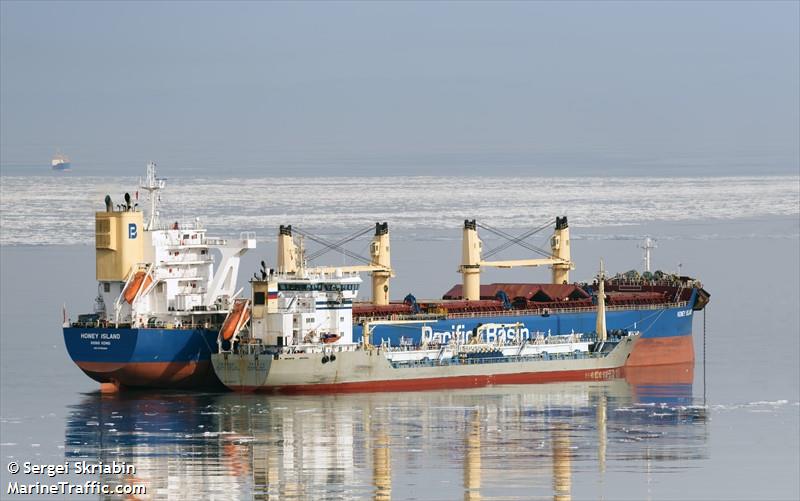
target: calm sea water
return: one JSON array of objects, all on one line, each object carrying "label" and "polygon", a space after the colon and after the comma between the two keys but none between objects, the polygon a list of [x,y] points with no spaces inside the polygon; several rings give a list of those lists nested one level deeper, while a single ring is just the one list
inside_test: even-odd
[{"label": "calm sea water", "polygon": [[[800,495],[800,372],[798,368],[800,222],[790,194],[774,202],[783,213],[750,212],[704,219],[644,221],[633,214],[626,224],[574,225],[575,279],[590,278],[601,256],[614,272],[641,267],[637,239],[647,234],[659,237],[654,266],[699,276],[713,296],[708,310],[694,319],[697,366],[630,374],[626,379],[604,382],[491,387],[471,390],[385,394],[284,396],[159,392],[135,392],[107,397],[69,361],[60,332],[61,305],[65,302],[71,315],[90,310],[95,289],[92,245],[5,245],[0,248],[0,443],[2,499],[12,478],[6,468],[7,462],[124,461],[137,467],[135,474],[71,475],[72,480],[96,479],[108,484],[139,484],[147,486],[147,499],[291,499],[722,499],[797,499]],[[393,256],[398,276],[392,283],[393,296],[437,297],[458,281],[459,235],[436,230],[449,224],[434,205],[418,214],[435,229],[399,227],[393,234]],[[72,218],[75,208],[68,207],[37,227],[38,199],[34,197],[22,233],[7,227],[4,213],[3,242],[18,242],[43,230],[58,231],[58,217]],[[547,270],[490,271],[483,280],[547,280]],[[267,239],[242,262],[242,280],[251,274],[260,258],[274,259],[274,239]],[[392,223],[391,209],[405,218],[413,199],[385,202],[386,219]],[[607,199],[598,211],[624,215],[626,202]],[[747,207],[766,207],[769,197],[763,193]],[[350,232],[343,225],[326,230],[331,237]],[[23,481],[54,482],[50,478],[26,476]],[[720,197],[714,209],[719,215],[727,202]],[[87,239],[78,229],[70,243]],[[366,242],[359,242],[351,250],[365,252]],[[509,231],[523,232],[521,225],[506,225]],[[232,229],[249,229],[233,220]],[[704,320],[707,357],[704,365]],[[342,257],[327,255],[328,263]]]}]

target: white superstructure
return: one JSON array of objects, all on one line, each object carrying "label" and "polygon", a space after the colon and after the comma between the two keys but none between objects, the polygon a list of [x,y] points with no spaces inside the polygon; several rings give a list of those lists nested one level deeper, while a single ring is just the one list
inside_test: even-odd
[{"label": "white superstructure", "polygon": [[59,152],[51,158],[51,166],[52,170],[63,171],[70,170],[71,165],[68,157],[64,155]]},{"label": "white superstructure", "polygon": [[[437,319],[411,319],[371,320],[362,322],[362,338],[359,344],[354,344],[353,333],[352,304],[356,298],[362,280],[357,272],[329,268],[307,269],[301,267],[294,273],[277,272],[266,268],[262,262],[261,279],[252,280],[252,314],[248,328],[228,345],[220,345],[220,352],[228,352],[238,343],[255,347],[269,347],[281,353],[328,353],[366,349],[379,342],[372,339],[372,329],[379,325],[424,324]],[[519,330],[523,325],[486,323],[447,342],[440,340],[423,340],[422,344],[393,346],[382,339],[379,345],[383,356],[393,363],[424,362],[439,362],[480,353],[494,353],[503,357],[546,357],[550,355],[589,354],[596,337],[574,332],[562,336],[539,333],[531,339],[498,337],[494,338],[486,333],[498,328]]]},{"label": "white superstructure", "polygon": [[54,156],[51,160],[51,165],[52,167],[56,167],[59,165],[64,164],[68,164],[70,161],[68,157],[60,153],[55,155]]},{"label": "white superstructure", "polygon": [[352,305],[358,293],[362,280],[357,272],[337,270],[326,272],[311,270],[301,270],[295,274],[276,273],[272,270],[265,270],[261,280],[252,282],[253,293],[252,312],[249,338],[264,345],[281,347],[308,344],[353,344]]},{"label": "white superstructure", "polygon": [[[109,244],[106,248],[124,252],[128,243],[142,239],[136,244],[141,250],[141,259],[132,261],[128,271],[111,277],[119,280],[101,280],[101,264],[98,260],[99,289],[96,304],[96,311],[102,320],[116,324],[129,324],[135,327],[171,327],[207,326],[218,321],[219,314],[228,311],[237,292],[236,285],[240,258],[248,250],[256,247],[255,234],[249,232],[241,233],[238,239],[228,240],[209,237],[199,218],[189,223],[180,222],[160,223],[157,205],[160,198],[159,191],[165,187],[166,181],[155,176],[155,164],[150,163],[147,168],[147,176],[141,187],[149,192],[150,214],[146,224],[141,224],[141,235],[137,235],[137,224],[144,219],[138,213],[138,203],[133,204],[128,193],[115,212],[108,196],[106,202],[106,213],[99,213],[98,220],[102,216],[124,215],[137,217],[124,219],[134,221],[121,228],[129,233],[122,236],[122,245]],[[98,250],[101,244],[98,235]]]}]

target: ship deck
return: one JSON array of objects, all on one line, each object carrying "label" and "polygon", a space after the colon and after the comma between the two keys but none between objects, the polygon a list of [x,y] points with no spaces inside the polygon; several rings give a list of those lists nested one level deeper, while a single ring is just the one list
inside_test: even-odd
[{"label": "ship deck", "polygon": [[[504,356],[461,358],[457,357],[441,360],[432,359],[426,360],[390,361],[392,368],[399,369],[408,368],[464,366],[480,364],[498,364],[505,363],[538,362],[558,360],[569,360],[602,359],[609,355],[610,351],[594,352],[588,352],[576,351],[578,352],[559,353],[519,356]],[[619,339],[610,340],[607,342],[611,345],[615,344],[621,340]]]},{"label": "ship deck", "polygon": [[[361,322],[366,322],[390,320],[417,320],[421,321],[428,320],[434,321],[467,318],[504,317],[515,316],[544,316],[558,314],[583,313],[593,313],[597,311],[597,306],[563,306],[551,307],[547,307],[520,309],[507,309],[484,311],[477,311],[430,313],[402,313],[374,314],[374,312],[354,312],[354,320]],[[690,301],[680,301],[676,302],[669,302],[617,305],[606,305],[606,311],[653,310],[675,308],[683,308],[688,307]]]}]

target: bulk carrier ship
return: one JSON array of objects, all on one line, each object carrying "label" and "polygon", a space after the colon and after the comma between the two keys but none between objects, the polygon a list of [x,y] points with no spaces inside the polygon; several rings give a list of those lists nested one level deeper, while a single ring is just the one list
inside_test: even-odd
[{"label": "bulk carrier ship", "polygon": [[[558,217],[550,240],[551,250],[542,258],[499,261],[486,261],[477,229],[480,225],[474,220],[464,222],[461,266],[462,282],[436,301],[418,301],[410,294],[401,302],[389,302],[389,281],[392,276],[388,224],[376,224],[368,264],[361,266],[308,268],[302,245],[294,239],[291,226],[280,227],[277,269],[267,269],[262,261],[261,278],[251,281],[252,297],[242,308],[249,313],[235,315],[236,326],[219,334],[219,351],[211,357],[216,374],[228,388],[239,391],[301,392],[410,390],[553,381],[611,379],[623,376],[625,368],[693,363],[692,313],[703,309],[710,298],[698,280],[674,275],[630,273],[607,278],[602,268],[594,283],[568,283],[572,268],[568,218]],[[480,272],[486,267],[546,266],[552,267],[552,284],[500,283],[480,286]],[[372,303],[355,303],[361,281],[361,272],[372,273]],[[511,242],[520,243],[526,237],[510,237]],[[331,249],[338,245],[316,239]]]},{"label": "bulk carrier ship", "polygon": [[219,332],[230,312],[237,310],[237,276],[241,256],[256,245],[254,233],[242,233],[239,239],[231,241],[209,237],[197,218],[191,223],[173,222],[163,225],[159,220],[158,204],[161,190],[166,187],[166,180],[156,176],[156,165],[150,162],[140,188],[149,193],[150,216],[146,222],[138,203],[138,191],[133,198],[126,192],[123,203],[113,204],[110,196],[105,196],[105,211],[95,212],[96,275],[98,289],[93,313],[79,315],[76,322],[65,321],[63,335],[70,358],[89,376],[102,384],[105,391],[124,387],[197,388],[220,386],[210,364],[210,354],[215,350]]},{"label": "bulk carrier ship", "polygon": [[[115,206],[107,195],[104,210],[95,214],[96,277],[99,285],[94,312],[65,323],[63,333],[69,355],[85,373],[102,384],[105,391],[127,387],[198,388],[226,386],[232,390],[294,392],[400,390],[563,380],[609,379],[621,376],[626,368],[693,363],[694,355],[692,336],[693,313],[703,309],[710,298],[698,280],[683,276],[631,272],[609,278],[602,272],[593,283],[570,283],[571,260],[569,226],[565,216],[516,238],[470,219],[464,222],[461,266],[462,283],[451,288],[440,300],[417,300],[411,293],[401,301],[389,301],[389,284],[392,277],[388,223],[376,223],[365,265],[309,268],[303,243],[306,236],[330,249],[340,247],[287,226],[279,227],[277,267],[268,269],[263,261],[246,298],[236,284],[240,257],[256,245],[254,233],[245,232],[232,241],[207,236],[199,221],[161,224],[157,205],[166,180],[158,178],[152,162],[140,187],[149,193],[149,216],[146,222],[138,205],[138,192]],[[552,283],[480,283],[481,270],[488,267],[552,267]],[[478,235],[479,228],[494,232],[545,256],[534,259],[491,261]],[[553,227],[548,251],[523,243],[528,236]],[[357,302],[362,273],[371,273],[372,301]]]}]

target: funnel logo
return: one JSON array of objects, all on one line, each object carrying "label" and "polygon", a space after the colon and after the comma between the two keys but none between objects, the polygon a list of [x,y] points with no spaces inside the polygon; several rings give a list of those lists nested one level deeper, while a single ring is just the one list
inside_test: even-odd
[{"label": "funnel logo", "polygon": [[130,223],[128,229],[129,240],[130,239],[136,239],[137,235],[137,228],[135,223]]}]

